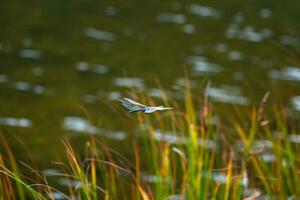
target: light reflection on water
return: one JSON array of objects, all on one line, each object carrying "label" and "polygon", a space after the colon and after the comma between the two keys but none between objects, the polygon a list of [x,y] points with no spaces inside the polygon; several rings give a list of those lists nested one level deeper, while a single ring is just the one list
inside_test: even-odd
[{"label": "light reflection on water", "polygon": [[284,80],[293,81],[300,81],[300,69],[296,67],[292,66],[290,66],[278,71],[280,70],[271,70],[269,74],[270,77],[274,79]]},{"label": "light reflection on water", "polygon": [[94,71],[96,72],[94,73],[102,74],[106,74],[108,71],[108,67],[104,65],[99,64],[101,65],[96,65]]},{"label": "light reflection on water", "polygon": [[224,70],[223,69],[223,68],[217,64],[208,62],[206,58],[199,56],[189,56],[186,61],[194,67],[194,71],[198,74],[203,75],[211,73],[218,73]]},{"label": "light reflection on water", "polygon": [[82,62],[78,62],[76,66],[77,70],[82,71],[87,71],[89,68],[89,64],[86,62],[80,61]]},{"label": "light reflection on water", "polygon": [[[227,180],[228,182],[227,174],[224,172],[209,172],[203,171],[202,173],[202,177],[207,179],[208,178],[212,180],[216,183],[221,184],[226,184]],[[154,175],[142,175],[142,180],[148,183],[170,183],[172,182],[171,178],[167,177],[162,177]],[[242,178],[241,184],[247,187],[248,183],[249,180],[247,176],[243,175]]]},{"label": "light reflection on water", "polygon": [[294,134],[290,134],[288,137],[289,141],[293,143],[296,143],[300,144],[300,135],[298,134],[299,135]]},{"label": "light reflection on water", "polygon": [[221,16],[220,12],[217,10],[211,7],[198,5],[197,4],[193,4],[189,6],[189,12],[196,15],[201,17],[205,17],[220,18]]},{"label": "light reflection on water", "polygon": [[33,42],[31,38],[25,38],[22,42],[22,46],[25,48],[31,48],[33,44]]},{"label": "light reflection on water", "polygon": [[244,29],[237,28],[239,27],[235,24],[231,24],[233,25],[229,26],[225,33],[225,36],[229,38],[235,38],[243,40],[245,40],[253,42],[262,42],[263,40],[268,38],[272,36],[273,35],[273,31],[269,29],[265,28],[259,31],[255,31],[254,27],[253,27],[249,25],[243,28]]},{"label": "light reflection on water", "polygon": [[55,192],[55,190],[52,194],[53,198],[56,200],[64,200],[67,198],[65,196],[58,192]]},{"label": "light reflection on water", "polygon": [[267,163],[271,163],[276,161],[276,157],[275,154],[271,153],[265,153],[261,155],[260,158],[262,159]]},{"label": "light reflection on water", "polygon": [[0,117],[0,125],[10,126],[17,127],[31,127],[32,125],[32,121],[28,119],[24,118],[14,118],[10,117],[4,118],[5,117]]},{"label": "light reflection on water", "polygon": [[287,35],[281,35],[279,39],[281,43],[287,45],[297,47],[299,47],[299,39],[293,36]]},{"label": "light reflection on water", "polygon": [[[181,136],[179,133],[167,132],[163,132],[160,130],[156,130],[154,134],[154,139],[158,141],[165,142],[172,144],[186,144],[190,143],[190,142],[189,138],[185,136]],[[215,149],[216,147],[216,146],[215,142],[211,140],[198,138],[197,143],[200,146],[205,147],[211,149]]]},{"label": "light reflection on water", "polygon": [[241,96],[239,88],[235,87],[230,87],[226,86],[226,87],[219,88],[215,87],[210,87],[205,89],[204,94],[208,96],[211,100],[218,102],[228,103],[242,105],[248,105],[250,100],[248,98]]},{"label": "light reflection on water", "polygon": [[182,91],[182,86],[175,83],[175,85],[173,85],[173,89],[177,90],[179,91],[169,90],[164,90],[163,93],[160,89],[156,88],[151,88],[147,89],[147,93],[150,97],[155,98],[161,99],[161,97],[163,94],[172,99],[176,99],[181,100],[184,98],[184,95]]},{"label": "light reflection on water", "polygon": [[[252,42],[260,42],[273,36],[273,32],[271,29],[267,28],[263,28],[259,30],[253,26],[248,24],[249,25],[244,25],[245,19],[244,15],[241,13],[239,13],[234,16],[233,21],[233,22],[228,25],[226,30],[225,31],[225,37],[233,39],[237,39],[244,40]],[[267,9],[263,9],[259,12],[261,17],[266,19],[271,17],[271,11]]]},{"label": "light reflection on water", "polygon": [[183,27],[183,32],[187,34],[191,34],[195,33],[196,29],[194,25],[190,24],[185,24]]},{"label": "light reflection on water", "polygon": [[176,79],[175,84],[174,86],[182,89],[183,88],[184,88],[186,83],[188,83],[191,88],[197,88],[198,84],[195,80],[186,80],[185,78],[181,77],[180,77]]},{"label": "light reflection on water", "polygon": [[300,111],[300,96],[294,96],[296,97],[292,97],[290,101],[294,109],[294,110],[299,111]]},{"label": "light reflection on water", "polygon": [[38,94],[43,94],[45,91],[45,87],[44,87],[40,85],[34,85],[32,88],[33,93]]},{"label": "light reflection on water", "polygon": [[259,149],[261,148],[266,149],[264,148],[269,148],[269,149],[273,147],[273,143],[271,141],[267,140],[255,140],[253,143],[253,148],[259,148]]},{"label": "light reflection on water", "polygon": [[117,77],[116,79],[115,77],[113,81],[114,85],[121,87],[136,88],[140,88],[140,89],[144,88],[144,83],[143,79],[139,78],[127,78]]},{"label": "light reflection on water", "polygon": [[186,19],[184,15],[171,13],[161,13],[156,17],[157,21],[166,23],[170,23],[181,24],[185,23]]},{"label": "light reflection on water", "polygon": [[84,132],[92,134],[94,134],[100,131],[101,130],[92,125],[91,124],[88,120],[78,117],[66,117],[64,120],[64,124],[63,126],[65,130],[68,130],[78,132]]},{"label": "light reflection on water", "polygon": [[44,69],[40,67],[33,67],[32,70],[32,74],[36,76],[40,76],[44,73]]},{"label": "light reflection on water", "polygon": [[33,85],[27,82],[19,81],[17,82],[15,82],[15,88],[20,91],[27,91],[32,92],[36,94],[41,94],[45,93],[46,89],[44,86],[38,85]]},{"label": "light reflection on water", "polygon": [[98,40],[111,42],[115,40],[116,39],[116,35],[114,33],[102,30],[100,30],[93,28],[87,28],[85,31],[86,36],[87,36],[94,39]]},{"label": "light reflection on water", "polygon": [[4,83],[8,81],[8,76],[3,74],[0,74],[0,83]]},{"label": "light reflection on water", "polygon": [[230,51],[228,54],[228,58],[231,60],[237,61],[238,60],[243,60],[244,58],[244,54],[242,52],[238,51]]},{"label": "light reflection on water", "polygon": [[143,176],[142,174],[142,181],[143,181],[147,183],[163,183],[170,184],[172,182],[171,178],[167,178],[155,175],[148,175],[144,174]]},{"label": "light reflection on water", "polygon": [[76,69],[79,71],[84,72],[88,72],[86,71],[92,72],[98,74],[104,74],[108,73],[109,70],[107,66],[102,64],[98,64],[93,66],[90,66],[90,64],[86,62],[82,61],[76,64]]},{"label": "light reflection on water", "polygon": [[[97,90],[97,95],[98,97],[114,101],[120,99],[122,96],[120,92],[116,91],[110,91],[106,92],[108,91],[99,90],[98,92]],[[97,97],[92,96],[93,100]]]},{"label": "light reflection on water", "polygon": [[88,95],[84,95],[83,98],[84,102],[89,103],[95,103],[96,101],[96,97],[94,95],[86,94]]},{"label": "light reflection on water", "polygon": [[216,51],[220,52],[224,52],[227,51],[228,47],[228,45],[224,43],[218,43],[218,45],[217,43],[215,47]]},{"label": "light reflection on water", "polygon": [[119,11],[119,9],[117,7],[113,6],[107,6],[106,8],[105,6],[104,13],[108,16],[114,16],[118,15]]},{"label": "light reflection on water", "polygon": [[52,168],[48,168],[46,169],[45,169],[41,172],[46,176],[58,176],[62,175],[62,172],[57,169]]},{"label": "light reflection on water", "polygon": [[21,58],[34,59],[41,59],[42,57],[42,53],[40,51],[33,49],[24,49],[20,51],[20,56]]},{"label": "light reflection on water", "polygon": [[65,186],[69,188],[70,187],[76,189],[82,188],[83,184],[82,185],[81,181],[77,180],[73,180],[65,178],[60,178],[58,181],[60,185]]},{"label": "light reflection on water", "polygon": [[29,83],[20,81],[15,83],[15,87],[17,90],[26,91],[30,90],[31,86]]},{"label": "light reflection on water", "polygon": [[94,134],[99,135],[105,137],[109,139],[118,140],[122,140],[126,139],[126,134],[122,131],[111,131],[99,128],[93,125],[87,120],[81,117],[69,116],[70,117],[65,117],[63,124],[63,127],[65,130],[79,133]]},{"label": "light reflection on water", "polygon": [[262,18],[263,18],[267,19],[272,17],[272,11],[270,9],[266,8],[262,9],[259,11],[259,13],[261,17]]}]

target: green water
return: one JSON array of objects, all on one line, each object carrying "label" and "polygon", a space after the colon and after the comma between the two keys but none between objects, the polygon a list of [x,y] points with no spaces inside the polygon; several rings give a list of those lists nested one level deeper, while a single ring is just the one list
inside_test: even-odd
[{"label": "green water", "polygon": [[[85,145],[82,138],[90,134],[77,130],[88,130],[91,134],[101,132],[99,138],[103,137],[117,149],[125,152],[130,146],[128,142],[137,126],[137,121],[134,116],[128,116],[117,100],[120,96],[128,96],[128,87],[133,87],[136,92],[146,92],[160,105],[161,99],[157,98],[159,85],[165,89],[169,97],[181,105],[183,93],[182,88],[182,79],[188,70],[195,96],[205,93],[202,86],[210,80],[212,87],[205,92],[215,102],[221,113],[226,113],[235,106],[247,109],[258,102],[266,91],[271,91],[272,100],[282,103],[296,116],[300,108],[300,70],[299,66],[300,28],[300,4],[298,0],[282,1],[187,1],[183,2],[179,1],[115,1],[111,2],[90,0],[60,1],[27,1],[5,0],[0,2],[0,66],[0,129],[9,141],[17,158],[23,160],[28,158],[24,153],[24,148],[13,138],[12,133],[22,140],[37,161],[45,166],[63,152],[61,140],[63,136],[72,139],[79,149]],[[183,106],[179,106],[178,110],[184,110]]]}]

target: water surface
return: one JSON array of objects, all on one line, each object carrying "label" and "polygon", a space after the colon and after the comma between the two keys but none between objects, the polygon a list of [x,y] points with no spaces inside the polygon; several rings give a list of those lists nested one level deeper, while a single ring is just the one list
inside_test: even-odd
[{"label": "water surface", "polygon": [[[13,133],[22,139],[40,163],[47,163],[63,150],[61,140],[62,136],[73,138],[80,147],[81,137],[92,135],[105,139],[124,152],[126,145],[138,125],[137,121],[123,114],[117,99],[128,94],[129,87],[138,92],[147,92],[158,104],[162,102],[160,98],[161,92],[156,82],[160,83],[168,97],[179,103],[179,111],[184,109],[182,104],[183,92],[184,72],[189,70],[190,82],[194,96],[206,94],[211,101],[215,102],[217,110],[224,114],[235,106],[246,108],[258,102],[266,91],[271,91],[271,99],[285,104],[293,115],[298,115],[300,108],[300,78],[299,55],[300,1],[292,0],[288,3],[279,1],[252,1],[248,5],[234,0],[223,2],[191,1],[184,2],[178,1],[126,1],[103,2],[99,1],[33,1],[24,3],[13,0],[0,2],[1,21],[0,42],[0,130],[6,135]],[[157,132],[156,139],[159,140],[184,143],[185,139],[169,133]],[[23,158],[22,148],[12,140],[13,149],[18,157]],[[214,145],[209,141],[199,141],[199,145]],[[205,89],[201,86],[210,80],[210,87]],[[299,141],[298,136],[291,135],[291,140]],[[272,156],[264,158],[272,162]]]}]

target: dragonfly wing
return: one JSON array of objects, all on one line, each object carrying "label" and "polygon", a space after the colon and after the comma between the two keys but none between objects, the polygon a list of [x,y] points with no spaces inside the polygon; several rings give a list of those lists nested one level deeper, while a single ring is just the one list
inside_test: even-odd
[{"label": "dragonfly wing", "polygon": [[143,110],[147,107],[146,106],[140,103],[134,101],[128,98],[124,98],[119,101],[121,101],[123,106],[127,108],[128,110],[133,111],[138,111]]}]

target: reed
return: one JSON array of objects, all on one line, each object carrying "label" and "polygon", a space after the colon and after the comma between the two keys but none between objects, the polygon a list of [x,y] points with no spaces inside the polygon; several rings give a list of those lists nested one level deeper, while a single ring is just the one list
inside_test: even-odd
[{"label": "reed", "polygon": [[[138,137],[132,141],[131,158],[125,158],[122,154],[117,152],[105,142],[93,136],[87,143],[84,156],[78,155],[68,140],[64,139],[67,160],[60,163],[62,174],[58,175],[72,182],[77,182],[77,186],[70,186],[67,191],[60,191],[59,187],[49,185],[46,177],[42,173],[35,171],[43,180],[39,182],[23,176],[9,146],[1,134],[1,139],[4,150],[0,157],[0,199],[55,199],[55,195],[59,194],[67,199],[81,199],[85,200],[100,199],[138,199],[142,200],[211,199],[221,199],[228,200],[243,199],[248,200],[262,197],[284,199],[300,197],[299,167],[300,163],[299,157],[300,153],[299,144],[291,142],[291,134],[297,135],[297,131],[293,129],[284,110],[275,105],[269,112],[264,108],[269,96],[268,92],[263,98],[260,105],[254,106],[244,115],[243,120],[231,120],[232,124],[224,124],[214,121],[213,105],[206,96],[194,99],[187,81],[185,89],[184,112],[178,112],[179,108],[166,114],[157,112],[152,115],[136,114],[139,124]],[[162,92],[162,97],[166,105],[177,107],[176,102],[171,102]],[[140,97],[151,103],[151,99],[144,95]]]}]

